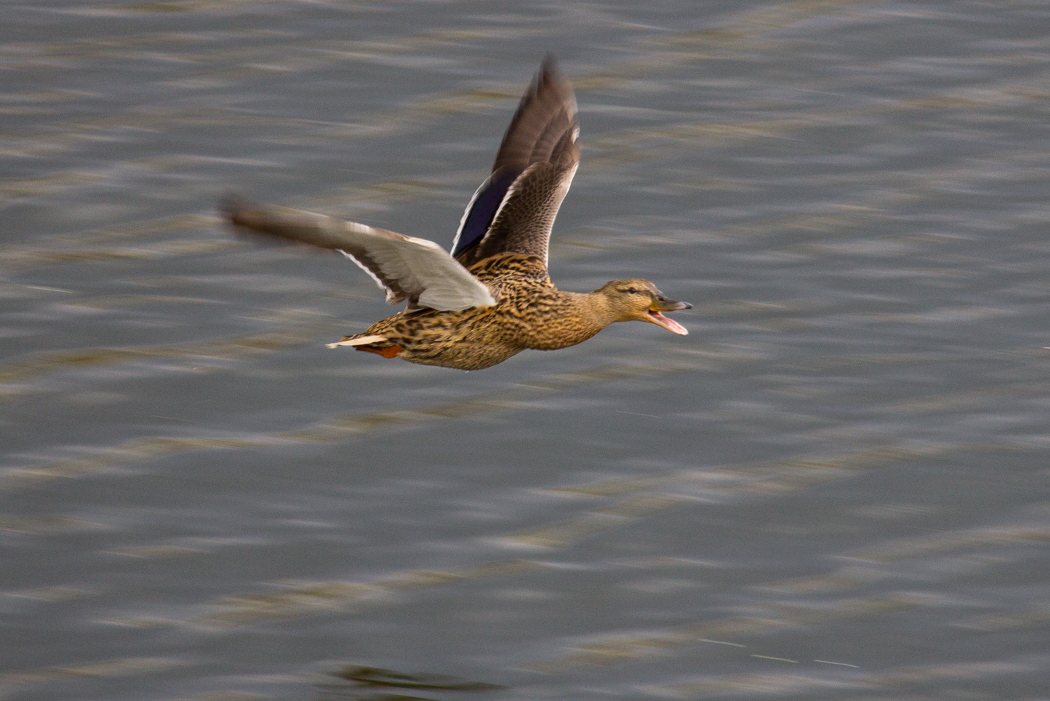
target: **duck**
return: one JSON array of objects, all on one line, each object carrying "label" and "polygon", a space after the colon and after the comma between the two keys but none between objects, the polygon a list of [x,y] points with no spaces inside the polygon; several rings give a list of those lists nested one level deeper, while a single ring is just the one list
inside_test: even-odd
[{"label": "duck", "polygon": [[434,242],[320,214],[256,203],[238,195],[227,194],[219,207],[228,224],[239,230],[339,252],[358,265],[386,292],[387,303],[408,303],[402,311],[376,322],[361,333],[345,336],[329,348],[350,347],[386,358],[470,371],[492,367],[527,349],[558,350],[584,342],[612,323],[632,321],[650,322],[676,335],[687,336],[687,329],[663,313],[691,309],[691,304],[669,299],[651,282],[641,278],[614,280],[587,294],[557,289],[548,276],[548,244],[554,221],[579,165],[580,154],[578,114],[574,91],[549,54],[522,98],[499,147],[491,172],[468,202],[449,253]]}]

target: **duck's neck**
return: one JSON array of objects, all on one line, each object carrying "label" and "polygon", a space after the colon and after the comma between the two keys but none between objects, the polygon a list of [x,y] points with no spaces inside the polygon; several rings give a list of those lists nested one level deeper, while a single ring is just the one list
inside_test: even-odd
[{"label": "duck's neck", "polygon": [[590,338],[617,319],[613,315],[605,297],[596,293],[577,293],[557,291],[555,305],[545,307],[535,320],[533,326],[526,325],[525,338],[522,343],[525,347],[543,350],[554,350],[578,344]]},{"label": "duck's neck", "polygon": [[581,299],[580,304],[585,320],[595,326],[595,333],[615,322],[620,320],[617,313],[613,310],[608,297],[599,291],[595,291],[590,293],[580,294]]}]

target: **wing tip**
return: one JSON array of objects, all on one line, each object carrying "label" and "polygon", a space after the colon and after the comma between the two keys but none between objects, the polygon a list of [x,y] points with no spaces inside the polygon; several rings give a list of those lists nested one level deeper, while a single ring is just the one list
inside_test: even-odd
[{"label": "wing tip", "polygon": [[227,191],[220,196],[217,208],[218,212],[227,223],[238,226],[245,225],[248,221],[252,212],[257,209],[256,203],[238,193],[231,191]]},{"label": "wing tip", "polygon": [[552,51],[548,50],[544,55],[541,61],[540,71],[540,75],[545,76],[559,77],[561,74],[558,62]]},{"label": "wing tip", "polygon": [[574,124],[577,120],[578,107],[574,91],[568,79],[562,71],[559,63],[552,52],[548,51],[542,59],[540,69],[536,76],[534,83],[536,87],[548,87],[556,91],[564,102],[570,119]]}]

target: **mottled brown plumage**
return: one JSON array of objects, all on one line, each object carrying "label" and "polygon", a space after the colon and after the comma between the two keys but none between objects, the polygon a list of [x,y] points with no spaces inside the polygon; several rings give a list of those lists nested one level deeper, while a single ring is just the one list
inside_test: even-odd
[{"label": "mottled brown plumage", "polygon": [[387,290],[388,301],[409,300],[408,308],[330,346],[351,346],[389,358],[398,357],[411,362],[469,370],[489,368],[526,349],[555,350],[583,342],[611,323],[634,320],[651,322],[682,336],[688,331],[660,313],[690,308],[689,304],[668,300],[649,281],[638,279],[611,281],[596,291],[584,294],[557,290],[547,275],[548,235],[578,165],[579,154],[576,103],[571,88],[549,57],[521,102],[499,150],[491,174],[468,205],[450,255],[431,242],[311,213],[257,205],[237,197],[228,197],[222,207],[230,223],[257,232],[344,252]]},{"label": "mottled brown plumage", "polygon": [[[589,339],[611,323],[636,319],[652,321],[679,333],[685,330],[656,311],[682,309],[689,305],[668,300],[646,280],[615,281],[592,293],[582,294],[558,290],[548,278],[546,268],[538,257],[515,254],[502,254],[482,260],[469,270],[498,292],[497,305],[458,311],[419,310],[400,313],[377,322],[361,333],[343,339],[351,342],[371,336],[382,336],[384,341],[355,346],[360,349],[382,354],[384,350],[395,346],[402,349],[395,356],[411,362],[470,370],[483,369],[499,363],[526,349],[555,350],[571,346]],[[638,290],[634,295],[626,290]]]}]

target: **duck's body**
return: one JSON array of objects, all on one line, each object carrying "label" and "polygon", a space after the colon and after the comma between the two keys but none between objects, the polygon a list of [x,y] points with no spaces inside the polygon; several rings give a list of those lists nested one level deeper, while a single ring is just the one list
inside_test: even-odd
[{"label": "duck's body", "polygon": [[479,188],[465,213],[450,256],[431,242],[317,215],[256,205],[237,198],[228,198],[223,207],[231,223],[259,232],[344,252],[386,289],[388,302],[409,301],[408,308],[330,346],[345,346],[411,362],[469,370],[483,369],[499,363],[526,349],[554,350],[581,343],[616,321],[646,320],[683,336],[688,331],[659,312],[690,308],[688,304],[668,300],[649,282],[641,279],[613,281],[589,294],[559,291],[549,279],[547,268],[548,237],[556,214],[578,165],[576,106],[572,92],[549,58],[521,103],[500,148],[490,178]]},{"label": "duck's body", "polygon": [[[429,309],[402,312],[377,322],[362,333],[343,339],[357,348],[418,363],[470,370],[483,369],[499,363],[526,349],[555,350],[577,344],[598,333],[603,326],[590,318],[586,295],[558,290],[549,279],[542,261],[534,256],[503,254],[496,260],[486,259],[469,269],[498,294],[496,305],[486,307],[475,307],[460,311],[440,311]],[[361,344],[360,340],[380,335],[383,341]]]}]

